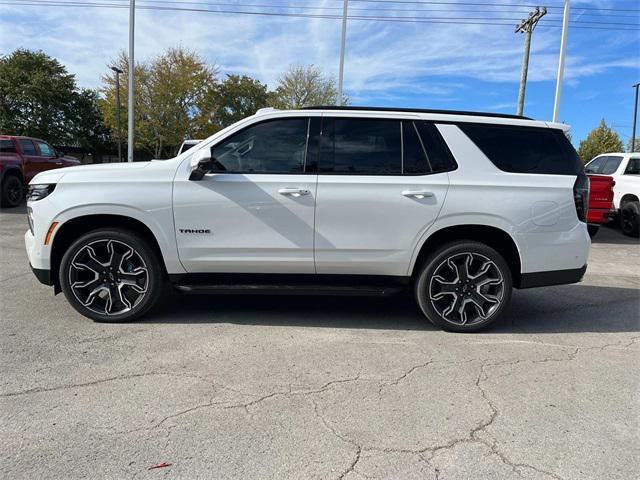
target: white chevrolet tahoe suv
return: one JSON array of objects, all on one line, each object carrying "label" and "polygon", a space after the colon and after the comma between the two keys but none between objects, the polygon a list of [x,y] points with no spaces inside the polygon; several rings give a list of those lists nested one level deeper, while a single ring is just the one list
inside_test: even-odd
[{"label": "white chevrolet tahoe suv", "polygon": [[592,175],[604,175],[612,177],[614,181],[613,192],[613,206],[619,218],[622,231],[627,235],[636,237],[640,236],[640,153],[606,153],[596,157],[585,166],[585,173]]},{"label": "white chevrolet tahoe suv", "polygon": [[263,110],[213,135],[174,159],[142,163],[91,165],[40,173],[31,182],[28,198],[29,229],[24,236],[30,263],[39,281],[62,291],[75,310],[97,321],[124,321],[138,318],[155,305],[169,286],[186,293],[221,293],[392,294],[411,287],[425,318],[441,328],[454,331],[477,331],[494,321],[507,307],[512,289],[579,282],[585,271],[590,244],[585,217],[588,201],[588,181],[577,155],[559,125],[507,115],[427,110],[342,107],[318,107],[293,111]]}]

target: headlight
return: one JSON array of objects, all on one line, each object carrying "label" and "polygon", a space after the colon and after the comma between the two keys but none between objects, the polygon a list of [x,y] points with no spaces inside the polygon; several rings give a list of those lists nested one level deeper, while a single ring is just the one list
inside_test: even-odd
[{"label": "headlight", "polygon": [[33,185],[29,185],[27,195],[27,201],[37,201],[42,199],[46,197],[54,191],[56,184],[35,184]]}]

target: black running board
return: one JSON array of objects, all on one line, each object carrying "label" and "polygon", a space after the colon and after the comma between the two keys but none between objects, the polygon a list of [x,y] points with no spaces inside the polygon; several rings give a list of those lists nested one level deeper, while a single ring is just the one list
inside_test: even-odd
[{"label": "black running board", "polygon": [[174,284],[174,288],[181,292],[191,294],[210,294],[233,295],[247,294],[256,295],[317,295],[340,296],[390,296],[401,292],[406,289],[401,286],[364,285],[360,286],[330,285],[317,285],[302,283],[304,284]]}]

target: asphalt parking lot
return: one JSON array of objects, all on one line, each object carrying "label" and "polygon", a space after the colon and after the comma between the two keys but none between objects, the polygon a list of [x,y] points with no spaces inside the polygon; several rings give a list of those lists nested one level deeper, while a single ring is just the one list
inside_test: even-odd
[{"label": "asphalt parking lot", "polygon": [[2,386],[0,394],[1,477],[6,478],[118,478],[403,479],[628,479],[640,477],[640,254],[638,243],[609,228],[602,229],[593,245],[588,272],[582,284],[514,292],[512,305],[497,327],[485,333],[463,335],[440,332],[424,321],[410,298],[178,297],[168,307],[137,323],[120,325],[96,324],[82,317],[49,288],[39,284],[29,270],[22,238],[27,225],[23,209],[0,212],[0,303]]}]

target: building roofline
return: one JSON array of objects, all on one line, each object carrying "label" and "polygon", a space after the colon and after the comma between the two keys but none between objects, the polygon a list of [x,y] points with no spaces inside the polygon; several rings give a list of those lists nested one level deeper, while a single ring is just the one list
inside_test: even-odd
[{"label": "building roofline", "polygon": [[489,112],[458,111],[454,110],[428,109],[393,107],[374,107],[352,106],[334,106],[312,106],[304,107],[300,110],[324,110],[347,111],[368,111],[397,112],[423,113],[432,114],[453,115],[474,116],[500,118],[516,119],[523,120],[533,120],[532,118],[513,114],[508,114]]}]

